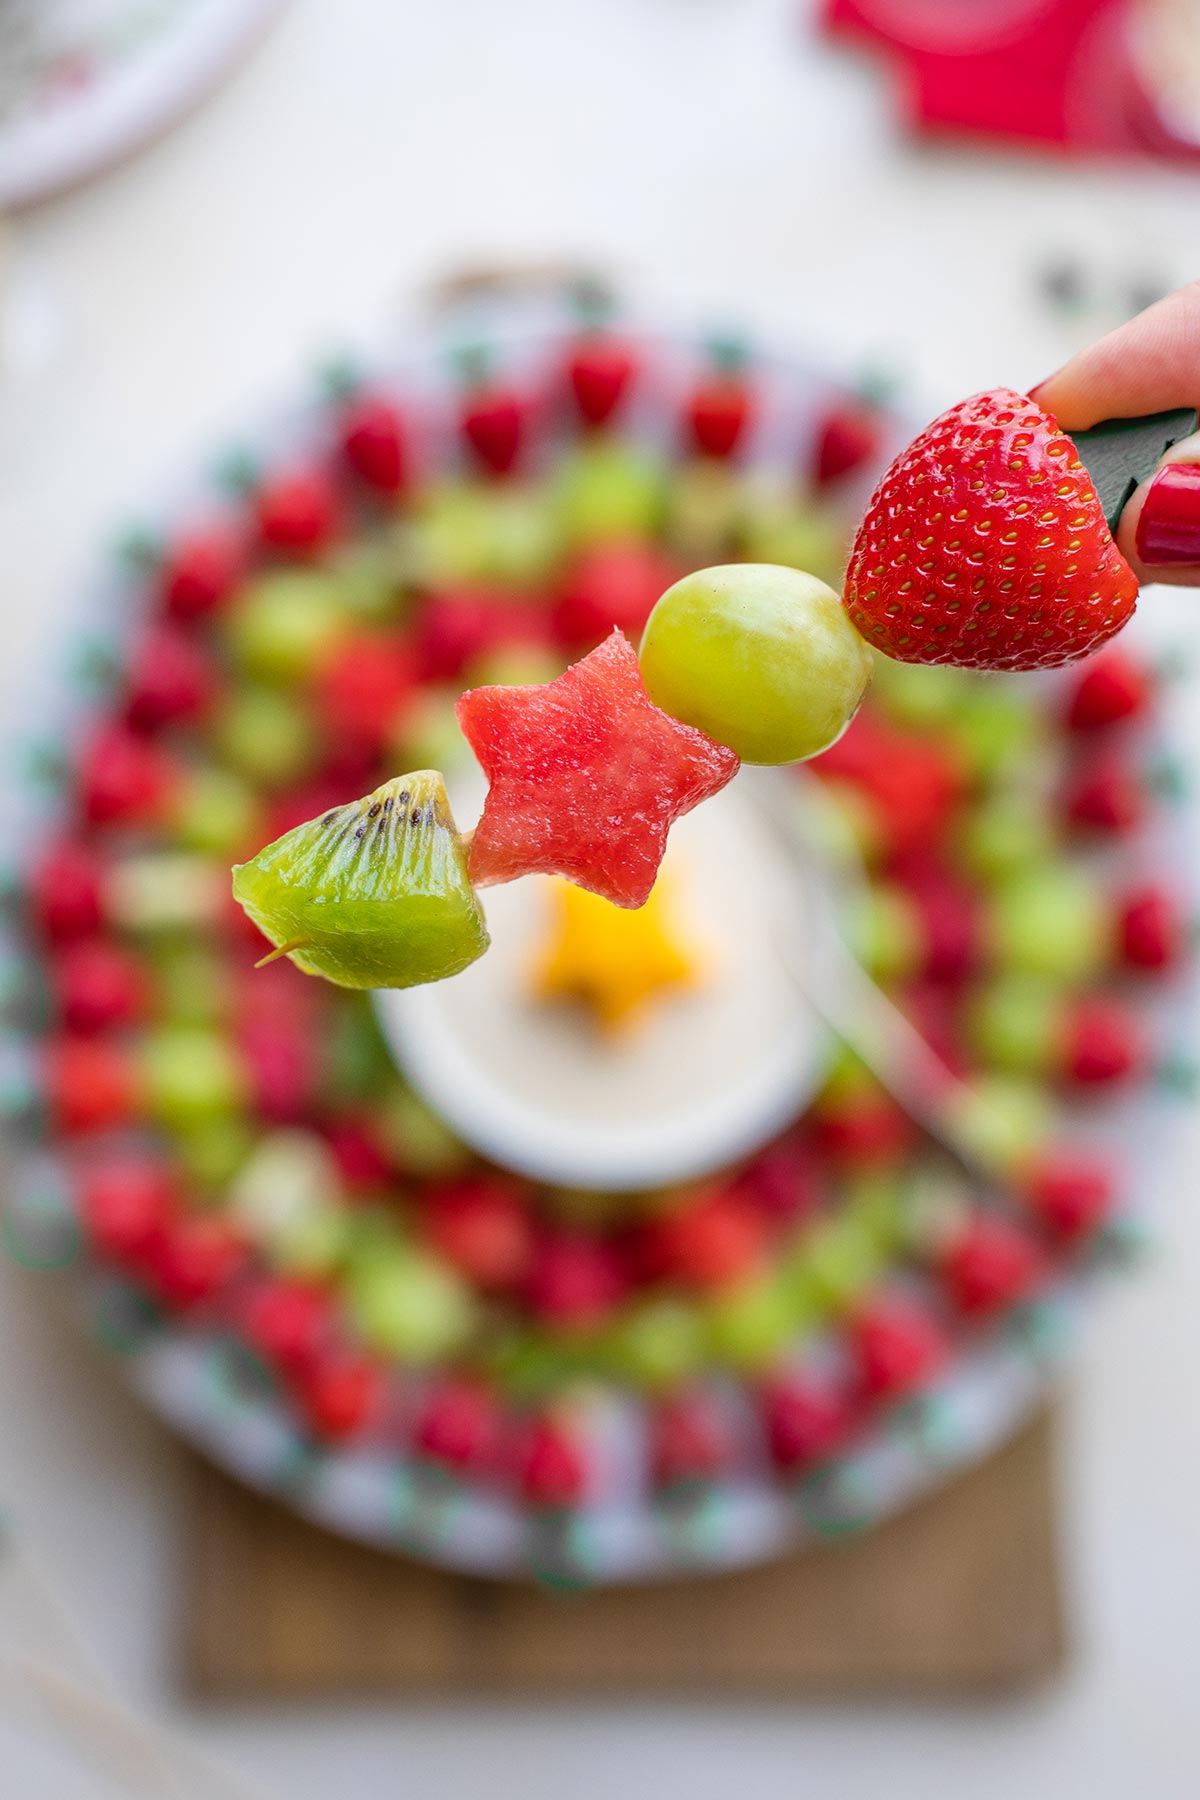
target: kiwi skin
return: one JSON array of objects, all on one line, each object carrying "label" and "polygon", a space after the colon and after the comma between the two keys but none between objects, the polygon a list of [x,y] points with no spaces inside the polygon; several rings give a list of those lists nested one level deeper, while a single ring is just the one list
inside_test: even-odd
[{"label": "kiwi skin", "polygon": [[300,825],[233,870],[233,896],[272,944],[305,972],[350,988],[409,987],[459,974],[485,952],[490,942],[483,912],[468,876],[466,847],[455,825],[441,774],[423,770],[393,778],[366,796]]}]

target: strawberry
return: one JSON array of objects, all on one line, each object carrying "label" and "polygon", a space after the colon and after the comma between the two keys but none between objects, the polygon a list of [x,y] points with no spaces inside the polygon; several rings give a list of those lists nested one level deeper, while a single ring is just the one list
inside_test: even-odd
[{"label": "strawberry", "polygon": [[384,1393],[384,1379],[381,1367],[364,1356],[351,1351],[330,1350],[305,1368],[297,1383],[297,1399],[301,1413],[316,1436],[332,1441],[352,1438],[364,1430],[379,1415]]},{"label": "strawberry", "polygon": [[397,408],[384,398],[368,393],[354,396],[347,404],[338,421],[340,444],[346,463],[367,486],[388,497],[398,495],[407,484],[409,476],[409,457],[404,422]]},{"label": "strawberry", "polygon": [[729,458],[736,452],[753,420],[755,409],[754,394],[736,367],[720,356],[713,371],[698,383],[689,398],[685,414],[687,430],[694,446],[701,454],[720,459]]},{"label": "strawberry", "polygon": [[90,849],[81,843],[65,840],[54,844],[43,852],[32,874],[27,897],[31,915],[42,935],[52,942],[63,942],[86,936],[98,928],[102,921],[104,872],[103,865]]},{"label": "strawberry", "polygon": [[294,1372],[310,1367],[332,1330],[335,1312],[330,1293],[322,1286],[289,1278],[267,1275],[256,1280],[241,1301],[240,1320],[248,1342],[271,1364]]},{"label": "strawberry", "polygon": [[748,1198],[730,1190],[705,1196],[676,1209],[649,1223],[642,1234],[640,1262],[646,1269],[693,1288],[716,1289],[727,1287],[760,1267],[766,1252],[768,1229],[763,1215]]},{"label": "strawberry", "polygon": [[534,1315],[556,1328],[585,1330],[605,1321],[623,1297],[625,1283],[622,1269],[612,1249],[600,1241],[580,1234],[562,1233],[547,1237],[536,1249],[527,1284],[527,1300]]},{"label": "strawberry", "polygon": [[192,622],[209,616],[220,608],[240,584],[246,572],[246,548],[242,536],[227,523],[219,522],[184,535],[170,548],[158,574],[158,587],[163,609],[168,616],[182,623]]},{"label": "strawberry", "polygon": [[53,1124],[65,1134],[73,1135],[130,1125],[136,1114],[140,1095],[135,1065],[124,1049],[108,1041],[70,1034],[48,1040],[43,1044],[42,1065],[46,1103]]},{"label": "strawberry", "polygon": [[902,1296],[883,1296],[870,1303],[848,1326],[848,1345],[864,1396],[875,1401],[893,1401],[909,1396],[933,1377],[946,1362],[950,1347],[942,1328],[927,1309]]},{"label": "strawberry", "polygon": [[102,724],[84,748],[78,770],[79,799],[84,816],[93,824],[147,825],[161,818],[174,782],[175,769],[161,749],[120,724]]},{"label": "strawberry", "polygon": [[57,959],[53,969],[53,982],[59,1019],[70,1029],[87,1035],[134,1021],[144,1014],[147,996],[145,978],[141,965],[124,948],[97,937],[69,944]]},{"label": "strawberry", "polygon": [[615,627],[637,641],[657,600],[681,573],[655,546],[638,543],[604,545],[584,553],[568,571],[554,613],[554,624],[563,644],[572,649],[596,644]]},{"label": "strawberry", "polygon": [[1067,1078],[1083,1086],[1098,1086],[1130,1078],[1144,1071],[1147,1053],[1141,1026],[1137,1017],[1125,1002],[1113,996],[1097,994],[1078,998],[1070,1004],[1064,1024],[1062,1052],[1063,1070]]},{"label": "strawberry", "polygon": [[1184,956],[1186,944],[1186,925],[1177,902],[1171,893],[1157,885],[1148,885],[1125,896],[1119,905],[1117,925],[1120,960],[1125,967],[1136,970],[1160,972],[1174,967]]},{"label": "strawberry", "polygon": [[483,1175],[435,1190],[425,1202],[424,1222],[428,1237],[444,1257],[467,1278],[487,1292],[510,1291],[526,1279],[533,1257],[533,1228],[529,1213],[516,1187],[500,1177]]},{"label": "strawberry", "polygon": [[315,704],[333,743],[348,735],[378,751],[388,741],[415,684],[412,652],[398,634],[381,631],[357,631],[342,639],[330,653],[317,673]]},{"label": "strawberry", "polygon": [[470,389],[464,399],[459,421],[462,434],[480,464],[492,475],[507,476],[513,472],[521,455],[528,426],[528,407],[523,398],[506,384],[489,381]]},{"label": "strawberry", "polygon": [[1136,604],[1137,580],[1111,538],[1096,491],[1069,438],[1035,402],[1006,388],[964,400],[932,423],[889,467],[871,501],[852,550],[844,593],[851,620],[874,647],[902,661],[957,664],[984,669],[1034,669],[1056,666],[1088,655],[1128,622]]},{"label": "strawberry", "polygon": [[152,627],[135,651],[128,679],[126,719],[133,728],[148,732],[173,722],[194,718],[208,709],[216,690],[216,674],[206,653],[193,638],[178,628],[165,624]]},{"label": "strawberry", "polygon": [[788,1475],[819,1464],[839,1450],[852,1428],[854,1413],[849,1397],[828,1377],[792,1372],[776,1378],[765,1387],[760,1400],[762,1419],[771,1459],[779,1471]]},{"label": "strawberry", "polygon": [[712,1398],[702,1391],[678,1393],[662,1400],[654,1407],[649,1420],[648,1458],[651,1481],[656,1488],[667,1489],[709,1481],[730,1465],[733,1449],[728,1428]]},{"label": "strawberry", "polygon": [[248,1255],[245,1243],[226,1219],[208,1213],[179,1219],[154,1238],[143,1261],[155,1292],[169,1305],[185,1309],[202,1304],[228,1285],[244,1264]]},{"label": "strawberry", "polygon": [[1089,662],[1072,680],[1065,697],[1065,722],[1068,730],[1075,733],[1093,733],[1142,715],[1153,698],[1154,683],[1148,670],[1132,655],[1119,646],[1113,646]]},{"label": "strawberry", "polygon": [[1062,811],[1068,825],[1080,831],[1113,836],[1125,835],[1134,831],[1145,821],[1149,805],[1147,786],[1138,769],[1122,756],[1096,751],[1069,776],[1061,801]]},{"label": "strawberry", "polygon": [[341,1114],[326,1126],[326,1135],[335,1158],[343,1181],[352,1194],[374,1194],[389,1183],[392,1173],[391,1162],[379,1141],[373,1127],[373,1117],[369,1110],[361,1113]]},{"label": "strawberry", "polygon": [[588,1461],[577,1434],[567,1423],[550,1413],[533,1422],[518,1448],[517,1475],[522,1495],[534,1506],[556,1511],[575,1507],[584,1498],[589,1482]]},{"label": "strawberry", "polygon": [[1085,1237],[1105,1221],[1115,1204],[1116,1188],[1114,1172],[1106,1158],[1097,1151],[1065,1147],[1049,1149],[1040,1156],[1023,1178],[1022,1193],[1028,1207],[1056,1237],[1072,1241]]},{"label": "strawberry", "polygon": [[492,650],[514,647],[544,648],[547,639],[545,613],[505,594],[473,588],[444,591],[430,595],[420,612],[414,636],[414,649],[418,678],[424,681],[447,681],[459,678],[472,663]]},{"label": "strawberry", "polygon": [[614,416],[624,400],[638,370],[638,355],[633,347],[615,335],[596,332],[580,336],[570,348],[566,365],[566,377],[576,408],[583,422],[590,427],[602,426]]},{"label": "strawberry", "polygon": [[78,1211],[89,1240],[102,1254],[123,1265],[139,1265],[160,1233],[180,1210],[178,1183],[168,1164],[145,1153],[116,1155],[85,1169],[78,1182]]},{"label": "strawberry", "polygon": [[818,427],[812,453],[811,480],[814,488],[825,489],[858,472],[878,456],[883,438],[884,421],[879,408],[866,399],[856,396],[848,396],[823,417]]},{"label": "strawberry", "polygon": [[961,1313],[970,1318],[986,1317],[1027,1299],[1046,1273],[1046,1260],[1040,1248],[1027,1233],[1001,1217],[979,1214],[972,1218],[943,1254],[939,1271],[950,1298]]},{"label": "strawberry", "polygon": [[259,534],[264,544],[283,555],[302,559],[316,556],[328,547],[338,534],[341,524],[341,510],[337,494],[329,477],[319,467],[285,472],[266,479],[254,495],[253,506]]},{"label": "strawberry", "polygon": [[456,1473],[473,1474],[489,1468],[493,1464],[501,1438],[501,1416],[495,1400],[486,1387],[467,1377],[450,1374],[437,1381],[427,1394],[414,1429],[414,1443],[426,1458]]}]

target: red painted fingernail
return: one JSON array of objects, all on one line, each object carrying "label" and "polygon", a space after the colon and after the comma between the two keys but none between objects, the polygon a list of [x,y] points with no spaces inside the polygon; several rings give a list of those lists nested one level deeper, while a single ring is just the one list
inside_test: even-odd
[{"label": "red painted fingernail", "polygon": [[1136,547],[1139,559],[1146,565],[1200,565],[1200,464],[1175,462],[1162,468],[1152,482],[1139,517],[1136,534]]}]

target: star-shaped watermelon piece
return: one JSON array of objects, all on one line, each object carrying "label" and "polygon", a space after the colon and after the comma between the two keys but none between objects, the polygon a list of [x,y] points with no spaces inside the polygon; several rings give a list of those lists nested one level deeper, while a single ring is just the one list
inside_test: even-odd
[{"label": "star-shaped watermelon piece", "polygon": [[550,683],[480,688],[466,692],[457,703],[457,718],[489,781],[489,792],[470,852],[470,878],[478,885],[499,884],[529,873],[555,873],[623,907],[641,907],[651,892],[672,822],[724,787],[740,767],[734,752],[657,708],[646,694],[635,652],[626,638],[616,630],[592,652]]}]

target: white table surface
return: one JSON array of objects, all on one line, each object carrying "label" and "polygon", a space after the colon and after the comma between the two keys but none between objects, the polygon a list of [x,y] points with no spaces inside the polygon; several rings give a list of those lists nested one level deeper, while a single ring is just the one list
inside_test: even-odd
[{"label": "white table surface", "polygon": [[[1181,279],[1200,213],[1200,177],[1151,169],[1082,170],[1029,159],[912,151],[892,136],[882,90],[866,67],[807,43],[796,0],[299,0],[274,35],[216,99],[138,161],[18,222],[13,245],[17,278],[42,284],[62,309],[62,353],[0,418],[0,541],[4,546],[0,704],[55,634],[65,594],[100,536],[129,514],[164,464],[235,426],[246,398],[284,385],[326,347],[409,303],[428,278],[469,259],[579,255],[613,269],[637,297],[690,316],[760,324],[853,361],[870,352],[902,361],[932,404],[997,380],[1029,384],[1061,358],[1067,340],[1034,295],[1035,266],[1062,246],[1084,253],[1101,284],[1157,270]],[[1064,1428],[1064,1535],[1079,1650],[1066,1677],[1039,1697],[966,1706],[517,1706],[187,1709],[177,1697],[172,1667],[181,1484],[178,1452],[48,1306],[39,1280],[0,1262],[0,1504],[65,1592],[112,1676],[137,1704],[277,1797],[510,1794],[524,1800],[660,1794],[782,1796],[1074,1795],[1190,1800],[1200,1789],[1195,1623],[1200,1594],[1200,1216],[1194,1192],[1200,1133],[1190,1130],[1176,1210],[1156,1258],[1104,1305],[1102,1324],[1074,1380]],[[0,1710],[0,1791],[13,1800],[71,1800],[101,1791],[12,1707]]]}]

